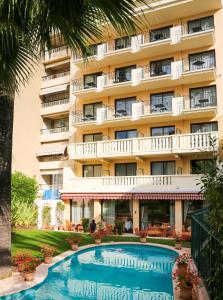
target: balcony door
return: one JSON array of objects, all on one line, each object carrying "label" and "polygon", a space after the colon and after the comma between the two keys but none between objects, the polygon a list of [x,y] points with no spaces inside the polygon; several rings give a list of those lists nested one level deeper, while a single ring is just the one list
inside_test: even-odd
[{"label": "balcony door", "polygon": [[125,82],[127,81],[131,81],[132,77],[132,70],[136,68],[136,65],[131,65],[133,66],[122,67],[124,68],[119,68],[115,69],[115,83]]},{"label": "balcony door", "polygon": [[206,87],[203,87],[190,89],[190,107],[193,108],[199,108],[212,106],[216,106],[217,102],[216,86],[210,86]]},{"label": "balcony door", "polygon": [[151,175],[172,175],[176,174],[176,170],[175,161],[161,161],[159,162],[151,162]]},{"label": "balcony door", "polygon": [[83,168],[83,177],[101,177],[102,171],[102,165],[84,165]]},{"label": "balcony door", "polygon": [[84,134],[83,137],[83,141],[84,143],[91,142],[102,141],[102,137],[103,137],[102,133],[96,133],[92,134]]},{"label": "balcony door", "polygon": [[203,69],[214,68],[215,66],[215,51],[209,51],[200,53],[195,54],[191,54],[189,57],[189,60],[190,70],[198,70]]},{"label": "balcony door", "polygon": [[131,47],[131,37],[127,36],[126,36],[124,37],[123,37],[115,39],[115,50],[118,50],[127,48]]},{"label": "balcony door", "polygon": [[134,130],[117,131],[115,133],[115,138],[118,139],[123,139],[136,138],[138,134],[136,129],[132,129]]},{"label": "balcony door", "polygon": [[115,116],[118,117],[127,116],[131,116],[132,114],[132,104],[135,103],[136,103],[136,97],[131,97],[127,98],[117,99],[115,101]]},{"label": "balcony door", "polygon": [[150,33],[150,42],[153,42],[166,39],[170,38],[170,28],[171,28],[169,25],[168,27],[164,27],[157,29],[151,30]]},{"label": "balcony door", "polygon": [[172,92],[167,92],[161,93],[151,94],[150,98],[151,106],[151,113],[172,112],[172,100],[174,96],[174,92],[170,91]]},{"label": "balcony door", "polygon": [[115,176],[136,176],[137,170],[137,164],[135,163],[122,163],[120,164],[115,164]]},{"label": "balcony door", "polygon": [[101,76],[102,74],[102,72],[97,72],[99,73],[96,73],[84,75],[84,89],[93,88],[97,87],[97,77]]},{"label": "balcony door", "polygon": [[208,16],[210,17],[207,17],[190,21],[188,23],[188,33],[190,34],[207,30],[213,29],[214,27],[214,20],[213,16]]},{"label": "balcony door", "polygon": [[85,104],[84,107],[84,119],[85,121],[90,120],[96,120],[97,114],[97,109],[102,107],[102,102],[96,102],[98,103]]},{"label": "balcony door", "polygon": [[162,127],[155,127],[151,128],[151,136],[162,136],[171,135],[175,134],[175,126],[166,126]]},{"label": "balcony door", "polygon": [[162,60],[150,62],[150,75],[151,77],[158,76],[166,75],[171,74],[171,62],[173,62],[173,58],[168,59]]},{"label": "balcony door", "polygon": [[191,124],[191,133],[202,133],[209,132],[218,131],[218,123],[216,122],[206,122],[208,123],[203,123]]}]

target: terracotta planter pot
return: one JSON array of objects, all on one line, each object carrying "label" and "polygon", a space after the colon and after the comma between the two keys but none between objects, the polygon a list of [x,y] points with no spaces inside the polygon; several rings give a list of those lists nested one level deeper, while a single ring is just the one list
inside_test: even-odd
[{"label": "terracotta planter pot", "polygon": [[181,274],[185,274],[187,271],[188,265],[186,264],[177,264],[177,267],[179,271]]},{"label": "terracotta planter pot", "polygon": [[180,298],[183,300],[191,300],[192,298],[192,285],[191,287],[185,288],[180,288]]},{"label": "terracotta planter pot", "polygon": [[181,242],[176,242],[175,245],[175,249],[180,250],[182,249],[182,245]]},{"label": "terracotta planter pot", "polygon": [[26,272],[23,272],[25,282],[26,281],[33,281],[35,276],[34,277],[35,272],[30,273]]},{"label": "terracotta planter pot", "polygon": [[52,262],[53,257],[51,256],[46,256],[44,259],[45,264],[51,264]]},{"label": "terracotta planter pot", "polygon": [[101,239],[95,239],[95,244],[101,244]]},{"label": "terracotta planter pot", "polygon": [[71,249],[74,251],[78,250],[78,244],[76,243],[72,244],[71,245]]},{"label": "terracotta planter pot", "polygon": [[140,237],[140,242],[142,243],[146,243],[146,237]]},{"label": "terracotta planter pot", "polygon": [[19,272],[18,267],[19,266],[12,266],[12,272]]}]

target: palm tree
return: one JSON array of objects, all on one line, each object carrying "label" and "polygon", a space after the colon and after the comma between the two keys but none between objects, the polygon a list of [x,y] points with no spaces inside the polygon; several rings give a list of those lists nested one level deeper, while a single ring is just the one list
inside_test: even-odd
[{"label": "palm tree", "polygon": [[7,276],[11,273],[11,225],[10,221],[11,201],[11,163],[12,141],[13,115],[13,102],[15,93],[18,92],[20,87],[25,84],[35,69],[35,65],[40,59],[43,52],[46,48],[50,51],[52,36],[60,36],[73,52],[82,52],[83,55],[87,54],[87,44],[92,43],[103,36],[103,31],[108,21],[115,31],[121,34],[123,33],[132,34],[141,22],[134,15],[135,8],[140,4],[146,4],[144,0],[36,0],[1,0],[0,3],[0,117],[0,278]]}]

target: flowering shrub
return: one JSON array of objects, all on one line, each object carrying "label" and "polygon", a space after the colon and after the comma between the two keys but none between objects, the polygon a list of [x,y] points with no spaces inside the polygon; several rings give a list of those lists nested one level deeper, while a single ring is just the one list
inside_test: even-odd
[{"label": "flowering shrub", "polygon": [[147,236],[147,232],[145,231],[139,231],[138,234],[139,237],[142,238],[146,238]]},{"label": "flowering shrub", "polygon": [[56,248],[51,246],[50,246],[46,244],[42,244],[41,249],[42,254],[43,252],[44,257],[49,257],[53,256],[54,252],[55,254]]},{"label": "flowering shrub", "polygon": [[181,255],[176,259],[177,264],[180,265],[188,265],[189,262],[191,258],[191,256],[185,253]]},{"label": "flowering shrub", "polygon": [[23,250],[20,251],[19,250],[13,258],[13,264],[14,266],[18,266],[18,270],[21,272],[24,272],[31,273],[35,271],[37,266],[40,264],[40,259],[32,255],[29,251]]},{"label": "flowering shrub", "polygon": [[72,237],[67,238],[65,239],[70,245],[75,244],[77,244],[81,242],[82,240],[82,238]]},{"label": "flowering shrub", "polygon": [[15,256],[12,257],[12,262],[13,266],[17,266],[23,261],[27,258],[32,256],[30,252],[26,250],[19,250],[21,251],[17,251]]},{"label": "flowering shrub", "polygon": [[106,232],[104,231],[98,231],[91,234],[91,236],[95,239],[101,239],[105,237],[106,236]]},{"label": "flowering shrub", "polygon": [[194,285],[198,285],[199,283],[199,279],[200,279],[197,272],[195,271],[188,270],[187,272],[183,273],[178,270],[176,270],[173,274],[173,278],[176,282],[176,288],[178,287],[182,289],[185,289],[193,286]]}]

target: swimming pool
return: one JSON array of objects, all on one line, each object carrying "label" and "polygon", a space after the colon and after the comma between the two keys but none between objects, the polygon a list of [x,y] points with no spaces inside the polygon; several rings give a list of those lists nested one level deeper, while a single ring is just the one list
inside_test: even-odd
[{"label": "swimming pool", "polygon": [[71,256],[50,268],[49,273],[45,281],[33,288],[13,295],[0,298],[5,299],[29,300],[33,299],[40,300],[63,300],[67,299],[82,300],[90,299],[93,300],[173,300],[172,273],[172,269],[177,253],[168,249],[147,245],[119,244],[117,245],[109,245],[90,248],[75,253]]}]

